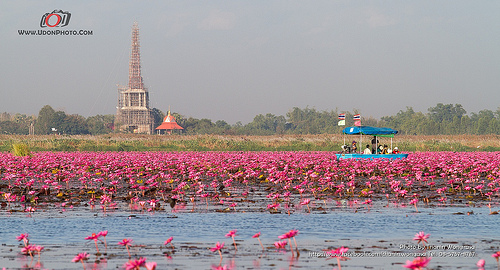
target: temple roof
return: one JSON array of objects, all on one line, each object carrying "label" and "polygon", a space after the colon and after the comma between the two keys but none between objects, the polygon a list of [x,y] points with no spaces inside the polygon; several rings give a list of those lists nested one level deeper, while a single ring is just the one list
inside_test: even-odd
[{"label": "temple roof", "polygon": [[170,130],[179,129],[183,129],[181,126],[176,123],[175,117],[170,114],[170,112],[169,110],[167,116],[165,116],[163,121],[161,125],[156,128],[156,130]]}]

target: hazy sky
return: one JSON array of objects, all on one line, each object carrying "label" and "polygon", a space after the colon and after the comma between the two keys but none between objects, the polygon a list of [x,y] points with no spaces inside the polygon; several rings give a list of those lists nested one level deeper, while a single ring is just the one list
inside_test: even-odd
[{"label": "hazy sky", "polygon": [[[240,1],[41,1],[0,1],[0,111],[36,114],[46,104],[70,114],[90,115],[116,113],[117,84],[127,85],[132,24],[139,22],[143,78],[150,92],[151,106],[166,112],[169,105],[173,111],[189,117],[247,123],[257,114],[285,115],[292,107],[345,111],[360,110],[362,117],[393,115],[409,106],[423,112],[439,103],[461,103],[469,114],[484,109],[496,110],[500,105],[500,1],[331,1],[258,1],[254,0]],[[58,30],[93,30],[93,36],[19,36],[18,30],[47,30],[39,26],[42,15],[55,9],[71,12],[70,25]]]}]

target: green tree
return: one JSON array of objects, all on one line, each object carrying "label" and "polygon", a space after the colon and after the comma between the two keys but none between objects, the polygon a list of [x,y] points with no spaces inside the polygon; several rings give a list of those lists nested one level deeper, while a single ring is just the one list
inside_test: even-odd
[{"label": "green tree", "polygon": [[407,107],[406,111],[400,110],[396,115],[392,116],[386,116],[381,118],[381,124],[384,126],[396,129],[402,134],[420,134],[425,128],[421,123],[426,121],[425,117],[422,113],[418,113],[414,111],[412,107]]},{"label": "green tree", "polygon": [[186,119],[180,114],[175,112],[171,112],[171,117],[172,115],[175,119],[176,123],[180,125],[180,126],[184,128],[184,124]]},{"label": "green tree", "polygon": [[18,131],[20,127],[19,123],[17,123],[9,120],[7,121],[1,121],[0,124],[0,134],[19,134]]},{"label": "green tree", "polygon": [[213,134],[215,125],[210,119],[198,119],[190,117],[184,120],[183,120],[181,125],[184,129],[186,134]]},{"label": "green tree", "polygon": [[231,127],[226,121],[222,120],[218,120],[215,122],[215,126],[220,129],[229,129]]},{"label": "green tree", "polygon": [[[58,124],[58,129],[59,133],[67,134],[71,135],[82,134],[88,134],[90,133],[86,122],[86,119],[82,116],[75,114],[71,115],[65,115],[65,117],[63,121],[59,126]],[[57,111],[56,116],[58,112]]]},{"label": "green tree", "polygon": [[54,128],[57,130],[57,133],[67,133],[66,129],[65,131],[64,129],[66,125],[67,116],[65,112],[61,111],[56,111],[53,116],[51,123],[51,131],[53,127]]},{"label": "green tree", "polygon": [[114,115],[95,115],[97,116],[92,116],[87,118],[86,121],[86,125],[87,123],[88,130],[92,135],[113,133],[114,121]]},{"label": "green tree", "polygon": [[275,134],[278,130],[282,132],[285,128],[286,120],[283,116],[277,116],[268,112],[266,115],[258,114],[260,115],[255,116],[253,121],[247,125],[247,129],[251,134],[260,135],[270,135]]},{"label": "green tree", "polygon": [[154,125],[153,127],[155,128],[162,124],[165,114],[160,110],[156,108],[153,108],[151,111],[153,117]]},{"label": "green tree", "polygon": [[54,110],[51,106],[47,105],[46,105],[40,109],[37,119],[35,123],[35,134],[50,134],[51,132],[52,124],[55,114]]},{"label": "green tree", "polygon": [[472,113],[471,118],[471,120],[473,124],[473,132],[479,135],[492,133],[490,132],[495,129],[494,128],[490,128],[490,124],[492,119],[495,119],[495,114],[493,111],[489,110],[482,110],[477,113]]},{"label": "green tree", "polygon": [[430,116],[431,119],[438,123],[447,122],[452,122],[455,115],[459,120],[463,115],[467,114],[466,113],[465,109],[463,109],[462,105],[458,104],[453,105],[451,104],[447,104],[445,105],[441,103],[439,103],[434,107],[432,107],[428,109]]},{"label": "green tree", "polygon": [[469,116],[468,115],[464,115],[460,120],[460,125],[462,134],[472,134],[471,120]]},{"label": "green tree", "polygon": [[[285,115],[287,120],[289,124],[288,127],[291,133],[298,134],[318,134],[323,129],[325,129],[325,125],[327,125],[327,122],[325,122],[325,119],[321,119],[321,113],[317,112],[314,108],[312,109],[307,107],[303,110],[297,107],[295,107]],[[329,119],[331,123],[336,122],[332,119]]]},{"label": "green tree", "polygon": [[461,129],[461,125],[460,124],[461,122],[459,118],[455,115],[453,118],[453,120],[449,125],[449,130],[448,134],[464,134],[465,132],[465,131]]},{"label": "green tree", "polygon": [[211,129],[215,126],[210,119],[203,118],[198,121],[197,132],[199,134],[209,134],[213,133],[213,129]]}]

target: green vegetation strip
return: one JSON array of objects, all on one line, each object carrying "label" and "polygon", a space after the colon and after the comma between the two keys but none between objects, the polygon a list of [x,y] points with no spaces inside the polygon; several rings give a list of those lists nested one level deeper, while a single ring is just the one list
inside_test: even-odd
[{"label": "green vegetation strip", "polygon": [[[186,136],[179,135],[175,136],[141,135],[117,135],[90,136],[92,135],[60,136],[56,135],[52,136],[4,135],[0,136],[0,152],[8,151],[18,156],[25,156],[38,151],[332,151],[336,152],[340,150],[345,138],[347,145],[353,140],[360,141],[360,137],[355,136],[329,135],[316,135],[266,136],[220,136],[208,135]],[[393,139],[393,146],[398,146],[401,151],[500,151],[500,141],[497,135],[488,136],[468,135],[460,136],[401,136]],[[370,137],[366,136],[358,147],[362,149],[369,143]],[[390,138],[380,138],[381,144],[390,144]]]}]

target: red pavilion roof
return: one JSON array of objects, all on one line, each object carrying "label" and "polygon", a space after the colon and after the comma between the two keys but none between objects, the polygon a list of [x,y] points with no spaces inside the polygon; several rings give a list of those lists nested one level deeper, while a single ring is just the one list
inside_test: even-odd
[{"label": "red pavilion roof", "polygon": [[167,116],[165,116],[164,120],[161,125],[156,128],[156,130],[169,130],[180,129],[184,129],[179,125],[177,124],[175,120],[175,117],[170,114],[170,111],[169,111]]}]

